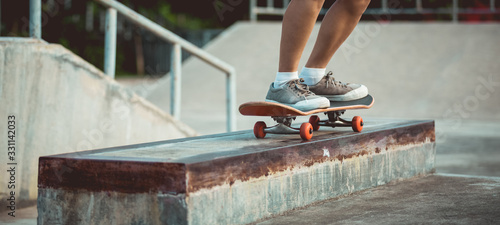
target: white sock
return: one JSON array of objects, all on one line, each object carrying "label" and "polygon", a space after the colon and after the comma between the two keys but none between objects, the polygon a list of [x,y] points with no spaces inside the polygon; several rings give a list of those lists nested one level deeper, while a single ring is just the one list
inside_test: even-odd
[{"label": "white sock", "polygon": [[283,85],[287,82],[294,79],[298,79],[298,71],[294,71],[296,72],[277,72],[275,80],[273,86],[275,88],[277,88]]},{"label": "white sock", "polygon": [[303,69],[302,69],[299,77],[304,79],[304,83],[308,85],[315,85],[325,76],[326,68],[311,68],[303,67]]}]

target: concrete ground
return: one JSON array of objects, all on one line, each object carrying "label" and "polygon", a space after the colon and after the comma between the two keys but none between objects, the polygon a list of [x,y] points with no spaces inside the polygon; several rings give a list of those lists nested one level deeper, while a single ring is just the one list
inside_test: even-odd
[{"label": "concrete ground", "polygon": [[436,121],[436,140],[437,144],[436,167],[438,173],[460,174],[465,175],[500,177],[500,123],[469,121],[464,121],[461,127],[454,129],[448,123]]},{"label": "concrete ground", "polygon": [[303,209],[294,210],[283,216],[280,216],[255,223],[259,225],[319,224],[441,224],[496,224],[500,219],[500,178],[439,174],[426,177],[392,183],[357,193],[352,195],[315,204]]}]

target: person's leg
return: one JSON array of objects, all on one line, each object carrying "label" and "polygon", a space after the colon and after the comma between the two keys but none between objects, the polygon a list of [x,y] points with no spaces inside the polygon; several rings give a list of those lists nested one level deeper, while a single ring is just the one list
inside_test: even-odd
[{"label": "person's leg", "polygon": [[359,21],[363,13],[369,5],[370,0],[337,0],[328,11],[322,22],[318,36],[310,56],[305,66],[302,70],[299,77],[303,79],[305,84],[309,85],[309,89],[316,94],[327,98],[332,101],[347,101],[362,98],[369,94],[366,86],[358,84],[345,84],[334,79],[331,72],[325,75],[327,65],[334,54],[351,33]]},{"label": "person's leg", "polygon": [[351,33],[359,21],[363,13],[369,5],[370,0],[337,0],[331,7],[322,21],[319,33],[312,52],[300,76],[306,80],[306,84],[312,85],[318,82],[325,74],[325,68],[334,54]]},{"label": "person's leg", "polygon": [[325,0],[292,0],[287,8],[283,18],[280,46],[279,59],[279,67],[275,82],[275,87],[279,86],[290,80],[298,78],[298,65],[303,51],[312,31],[320,11]]},{"label": "person's leg", "polygon": [[308,90],[306,85],[301,83],[298,79],[298,65],[304,48],[309,38],[320,11],[325,0],[292,0],[287,9],[283,19],[279,58],[279,66],[275,81],[270,87],[266,97],[266,101],[279,103],[288,105],[303,111],[307,111],[319,108],[325,108],[330,105],[329,100],[323,97],[316,96]]},{"label": "person's leg", "polygon": [[306,67],[311,68],[325,68],[333,55],[352,32],[358,23],[362,15],[370,3],[370,0],[337,0],[331,7],[323,19],[317,39],[312,52],[306,64]]},{"label": "person's leg", "polygon": [[324,0],[292,0],[289,5],[285,13],[283,18],[279,60],[279,72],[290,72],[297,71],[299,62],[301,55],[313,29],[320,11],[324,3]]}]

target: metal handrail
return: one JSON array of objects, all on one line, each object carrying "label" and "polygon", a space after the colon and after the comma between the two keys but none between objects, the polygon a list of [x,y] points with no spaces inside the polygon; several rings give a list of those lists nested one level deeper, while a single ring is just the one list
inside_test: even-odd
[{"label": "metal handrail", "polygon": [[[495,0],[490,0],[490,5],[489,10],[474,10],[462,8],[459,8],[458,4],[458,0],[452,0],[452,8],[441,8],[433,9],[423,8],[422,0],[415,0],[415,8],[398,9],[390,8],[388,5],[388,0],[381,0],[381,8],[370,8],[365,11],[365,14],[370,15],[402,14],[421,14],[425,13],[444,14],[451,14],[453,22],[458,22],[458,14],[463,13],[474,14],[478,14],[499,13],[495,6]],[[284,15],[285,12],[290,0],[283,0],[283,8],[278,8],[274,7],[274,2],[278,0],[267,0],[266,6],[262,7],[257,5],[257,0],[250,0],[250,21],[256,21],[259,14],[264,15]],[[323,8],[320,13],[322,15],[326,14],[327,10]]]},{"label": "metal handrail", "polygon": [[[139,26],[147,30],[168,42],[173,44],[172,52],[170,77],[171,75],[171,105],[170,110],[173,117],[179,119],[180,115],[181,89],[181,49],[183,49],[212,66],[220,70],[226,74],[226,84],[227,130],[228,132],[236,130],[236,73],[234,67],[219,59],[202,49],[187,41],[170,31],[164,28],[120,3],[114,0],[94,0],[107,8],[106,17],[105,50],[105,55],[104,72],[109,76],[114,78],[115,70],[116,46],[116,22],[117,12]],[[30,0],[30,36],[36,38],[41,39],[41,0]]]}]

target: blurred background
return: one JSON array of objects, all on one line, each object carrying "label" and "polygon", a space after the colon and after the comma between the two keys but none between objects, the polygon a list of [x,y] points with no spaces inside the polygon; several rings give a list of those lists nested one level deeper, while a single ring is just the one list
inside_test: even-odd
[{"label": "blurred background", "polygon": [[[206,44],[227,28],[238,21],[250,20],[249,5],[246,1],[235,1],[237,5],[233,6],[227,1],[220,0],[210,1],[195,1],[173,0],[165,1],[143,0],[125,0],[120,2],[162,26],[200,47]],[[92,1],[56,0],[43,0],[42,5],[44,13],[42,35],[43,39],[50,43],[59,43],[92,64],[99,68],[103,69],[104,42],[105,8]],[[116,77],[124,77],[149,75],[158,76],[164,76],[170,69],[170,44],[118,15],[118,31],[117,40],[118,44],[116,64]],[[362,17],[362,21],[377,21],[381,20],[425,22],[448,22],[453,20],[453,15],[448,11],[452,9],[453,1],[422,0],[421,5],[427,9],[420,12],[412,11],[416,8],[415,0],[400,0],[398,1],[388,1],[388,7],[407,9],[408,11],[391,12],[391,19],[378,15],[366,14]],[[25,37],[29,36],[29,1],[5,1],[1,1],[1,36]],[[457,21],[469,23],[491,22],[500,21],[500,14],[490,11],[490,0],[459,0],[458,4],[463,11],[458,14]],[[281,15],[262,14],[258,16],[260,21],[281,21]],[[368,12],[374,13],[383,6],[381,1],[374,1],[370,3]],[[267,0],[261,0],[256,2],[260,6],[267,7]],[[326,9],[336,1],[326,0],[324,8]],[[282,1],[272,1],[276,7],[282,7]],[[189,58],[189,53],[183,52],[183,59]],[[496,0],[496,7],[500,6],[500,1]],[[317,20],[323,19],[321,14]]]}]

